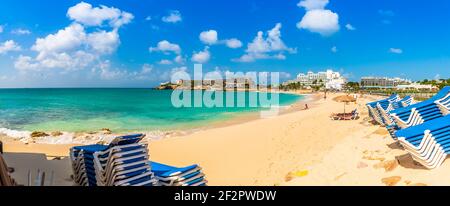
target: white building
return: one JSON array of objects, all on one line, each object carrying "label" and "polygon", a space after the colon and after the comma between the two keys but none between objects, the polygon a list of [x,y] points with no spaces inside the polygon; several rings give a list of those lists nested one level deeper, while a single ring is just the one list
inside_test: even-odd
[{"label": "white building", "polygon": [[346,83],[346,79],[338,72],[334,72],[333,70],[328,70],[324,72],[319,72],[315,73],[311,71],[307,72],[306,74],[302,73],[298,74],[297,78],[298,79],[290,81],[296,83],[298,82],[305,86],[318,86],[323,85],[328,89],[332,89],[341,90],[345,84]]},{"label": "white building", "polygon": [[395,88],[399,85],[408,85],[412,83],[412,81],[407,79],[397,78],[399,77],[394,78],[382,77],[363,77],[361,78],[361,82],[360,84],[362,88],[370,88],[387,89],[391,89]]},{"label": "white building", "polygon": [[413,84],[405,85],[398,85],[397,84],[396,89],[401,90],[413,89],[418,90],[435,90],[439,89],[435,86],[429,85],[424,85],[416,83],[411,83]]}]

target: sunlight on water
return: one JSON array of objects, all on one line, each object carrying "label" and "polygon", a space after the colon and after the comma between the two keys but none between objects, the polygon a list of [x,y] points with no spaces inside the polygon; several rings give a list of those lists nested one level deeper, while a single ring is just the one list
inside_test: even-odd
[{"label": "sunlight on water", "polygon": [[[262,107],[252,108],[248,104],[244,107],[208,108],[204,107],[198,108],[175,108],[171,102],[171,91],[162,91],[147,89],[8,89],[0,91],[0,127],[18,130],[69,131],[95,131],[105,127],[117,131],[166,130],[184,128],[191,128],[212,121],[218,121],[231,118],[240,113],[260,111]],[[287,105],[299,100],[303,96],[280,94],[280,106]],[[248,97],[249,92],[242,92]]]}]

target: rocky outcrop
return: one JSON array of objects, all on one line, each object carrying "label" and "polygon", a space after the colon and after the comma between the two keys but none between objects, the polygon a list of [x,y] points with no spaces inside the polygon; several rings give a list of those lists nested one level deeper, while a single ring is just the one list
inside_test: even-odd
[{"label": "rocky outcrop", "polygon": [[112,131],[111,130],[107,128],[104,128],[101,130],[103,134],[108,134],[106,135],[111,134],[112,134]]},{"label": "rocky outcrop", "polygon": [[180,85],[172,84],[164,84],[159,86],[155,89],[160,90],[174,90],[178,88],[179,86]]},{"label": "rocky outcrop", "polygon": [[44,132],[36,131],[35,131],[31,133],[30,137],[34,138],[41,137],[45,137],[50,136],[50,135]]},{"label": "rocky outcrop", "polygon": [[63,133],[59,131],[53,131],[55,132],[51,132],[51,136],[58,137],[63,135]]}]

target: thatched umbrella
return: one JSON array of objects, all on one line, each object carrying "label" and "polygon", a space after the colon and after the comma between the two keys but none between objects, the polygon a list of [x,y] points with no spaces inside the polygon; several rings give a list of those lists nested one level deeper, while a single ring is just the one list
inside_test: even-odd
[{"label": "thatched umbrella", "polygon": [[341,96],[340,96],[333,98],[334,101],[339,102],[343,102],[344,104],[344,114],[346,110],[345,109],[345,105],[350,102],[356,102],[356,99],[354,97],[347,95],[343,95]]}]

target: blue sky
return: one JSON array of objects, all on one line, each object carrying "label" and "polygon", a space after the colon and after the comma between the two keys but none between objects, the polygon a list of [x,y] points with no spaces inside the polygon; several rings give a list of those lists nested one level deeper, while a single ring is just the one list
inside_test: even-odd
[{"label": "blue sky", "polygon": [[44,0],[39,1],[3,0],[0,9],[0,87],[150,87],[169,79],[171,72],[182,70],[192,71],[194,63],[203,63],[204,71],[236,72],[259,71],[280,71],[283,79],[294,78],[299,72],[316,71],[330,69],[340,71],[353,81],[367,75],[386,76],[398,76],[416,80],[426,78],[450,78],[450,2],[445,0],[422,1],[416,0],[385,0],[371,1],[349,0],[288,0],[284,1],[266,0],[231,1],[183,0],[130,0],[124,1],[100,0],[79,1],[67,0],[62,1]]}]

